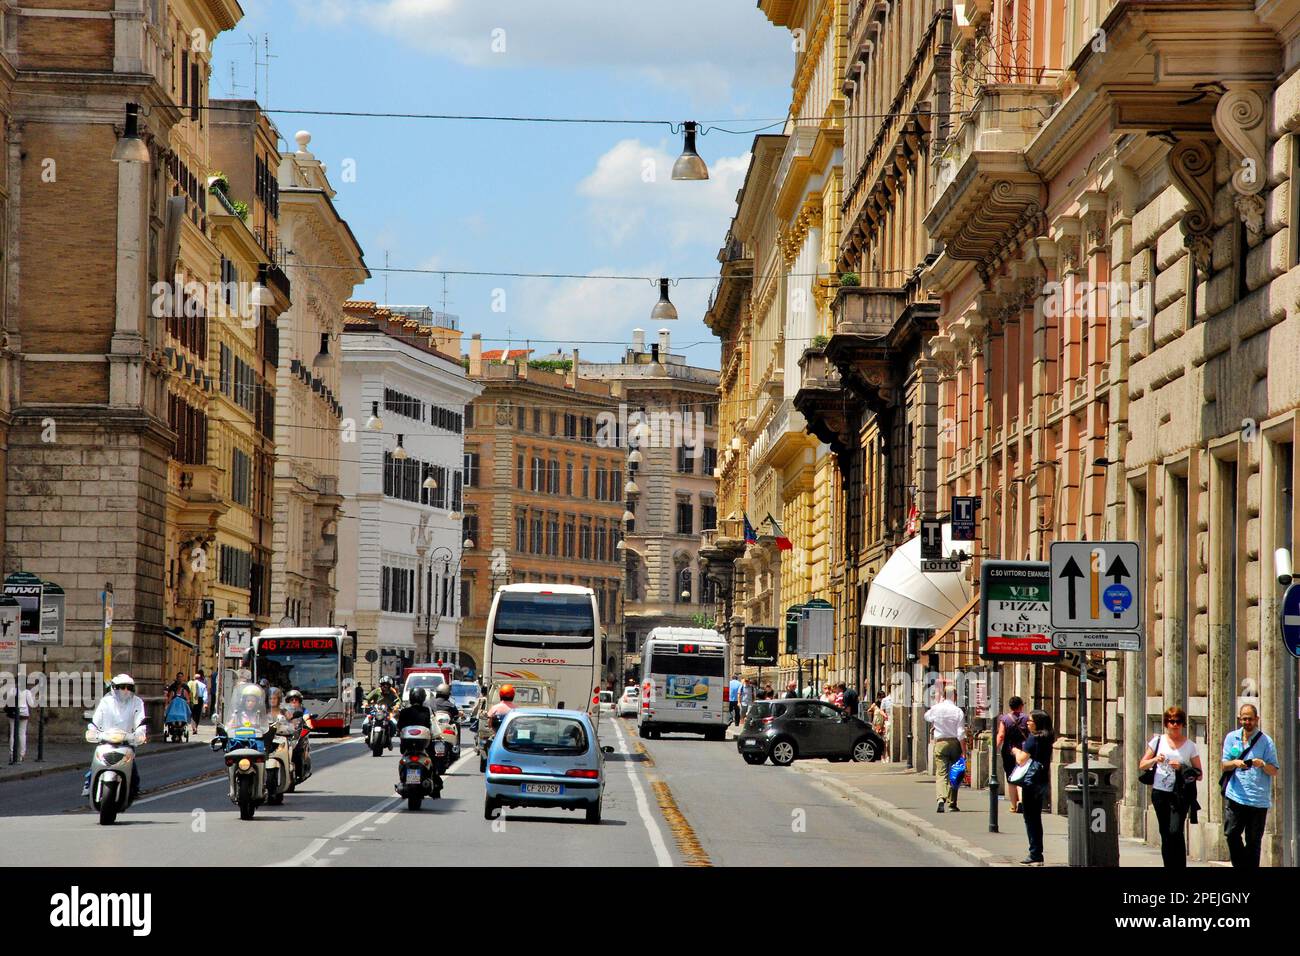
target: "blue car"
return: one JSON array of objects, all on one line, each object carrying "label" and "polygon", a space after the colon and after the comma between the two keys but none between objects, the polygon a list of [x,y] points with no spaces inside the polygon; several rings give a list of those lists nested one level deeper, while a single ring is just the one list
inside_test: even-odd
[{"label": "blue car", "polygon": [[585,713],[571,710],[545,709],[519,709],[509,713],[495,735],[487,755],[484,818],[491,820],[499,807],[543,807],[585,810],[586,823],[600,823],[604,782],[604,754],[613,752],[613,747],[601,747],[593,724]]}]

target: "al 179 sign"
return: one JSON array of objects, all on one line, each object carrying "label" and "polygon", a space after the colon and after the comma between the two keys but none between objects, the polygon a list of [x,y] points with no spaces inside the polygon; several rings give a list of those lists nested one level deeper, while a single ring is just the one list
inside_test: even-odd
[{"label": "al 179 sign", "polygon": [[1061,655],[1051,641],[1051,588],[1050,567],[1047,562],[1024,562],[989,560],[981,565],[980,622],[981,659],[1003,661],[1049,661],[1059,659]]}]

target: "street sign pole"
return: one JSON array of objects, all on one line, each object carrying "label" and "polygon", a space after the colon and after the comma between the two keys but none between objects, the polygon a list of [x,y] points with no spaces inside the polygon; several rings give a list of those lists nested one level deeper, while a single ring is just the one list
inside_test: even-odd
[{"label": "street sign pole", "polygon": [[1082,858],[1084,868],[1090,867],[1089,850],[1090,840],[1087,835],[1090,831],[1091,825],[1089,754],[1088,747],[1088,687],[1086,661],[1086,652],[1082,652],[1080,656],[1079,673],[1080,713],[1081,722],[1079,739],[1082,751],[1082,778],[1081,782],[1084,825],[1084,837],[1082,843]]},{"label": "street sign pole", "polygon": [[48,648],[43,645],[41,649],[42,657],[41,668],[43,689],[38,718],[38,734],[36,762],[43,762],[43,755],[45,732],[46,714],[49,698],[49,688],[47,668],[48,660]]}]

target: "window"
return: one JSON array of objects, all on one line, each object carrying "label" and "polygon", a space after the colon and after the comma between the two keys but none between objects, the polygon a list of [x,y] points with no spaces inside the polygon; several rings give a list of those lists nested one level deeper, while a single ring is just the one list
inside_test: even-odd
[{"label": "window", "polygon": [[475,488],[479,487],[480,457],[477,451],[467,452],[464,455],[464,475],[463,482],[465,487]]},{"label": "window", "polygon": [[539,555],[544,553],[543,528],[543,519],[541,513],[533,513],[531,521],[530,552]]},{"label": "window", "polygon": [[452,474],[452,497],[450,506],[452,510],[457,511],[461,510],[463,503],[463,476],[459,471]]},{"label": "window", "polygon": [[567,462],[565,466],[565,479],[564,494],[571,497],[573,494],[573,463]]},{"label": "window", "polygon": [[464,407],[464,416],[463,427],[466,429],[474,427],[474,407],[472,404]]},{"label": "window", "polygon": [[514,718],[508,725],[504,745],[506,750],[518,753],[548,755],[580,755],[587,752],[589,744],[582,723],[571,718],[544,716],[523,716]]},{"label": "window", "polygon": [[564,415],[564,437],[569,438],[573,438],[577,437],[577,415],[567,414]]},{"label": "window", "polygon": [[563,532],[563,557],[570,558],[574,558],[575,552],[576,526],[571,518],[566,521]]},{"label": "window", "polygon": [[579,558],[582,560],[590,560],[592,556],[592,527],[588,521],[584,521],[580,529],[579,552]]},{"label": "window", "polygon": [[232,453],[231,474],[231,499],[237,504],[247,507],[251,501],[251,461],[249,456],[239,449],[233,449]]},{"label": "window", "polygon": [[581,497],[585,498],[589,497],[590,465],[588,461],[584,460],[582,467]]},{"label": "window", "polygon": [[674,593],[674,601],[678,603],[691,603],[692,595],[692,576],[689,567],[682,567],[677,574],[677,586]]},{"label": "window", "polygon": [[681,474],[694,474],[694,458],[691,456],[694,449],[682,446],[677,449],[677,471]]},{"label": "window", "polygon": [[714,500],[710,498],[702,498],[700,510],[701,512],[701,531],[714,530],[717,528],[717,513],[716,504]]},{"label": "window", "polygon": [[533,431],[538,434],[542,434],[542,413],[540,408],[533,408]]},{"label": "window", "polygon": [[557,435],[558,431],[557,427],[558,423],[558,415],[556,412],[552,411],[549,416],[549,434],[553,436]]},{"label": "window", "polygon": [[548,519],[547,528],[546,553],[549,556],[559,556],[559,529],[558,516],[553,515]]},{"label": "window", "polygon": [[693,506],[690,500],[678,498],[676,516],[677,535],[694,535],[694,523]]},{"label": "window", "polygon": [[397,613],[410,614],[415,612],[415,571],[411,569],[383,566],[381,570],[381,610]]},{"label": "window", "polygon": [[426,475],[427,464],[412,457],[402,460],[395,460],[391,453],[386,451],[384,455],[383,495],[414,503],[428,503],[427,494],[422,487],[423,480]]},{"label": "window", "polygon": [[602,501],[607,500],[607,475],[606,470],[603,465],[598,465],[596,469],[596,476],[595,493],[596,499]]},{"label": "window", "polygon": [[607,530],[605,522],[601,521],[597,523],[595,530],[595,560],[607,561],[606,554]]},{"label": "window", "polygon": [[516,465],[516,487],[522,490],[525,486],[525,454],[518,454]]},{"label": "window", "polygon": [[252,582],[252,553],[226,545],[220,545],[220,554],[219,581],[224,585],[244,589],[250,589]]},{"label": "window", "polygon": [[419,399],[393,389],[385,388],[384,393],[384,406],[385,410],[416,421],[424,421],[424,404]]},{"label": "window", "polygon": [[527,516],[525,511],[521,510],[516,512],[515,521],[515,550],[522,553],[527,551]]},{"label": "window", "polygon": [[545,492],[544,462],[540,457],[534,456],[531,462],[531,482],[530,489],[535,492]]},{"label": "window", "polygon": [[706,476],[712,476],[717,469],[717,448],[710,445],[705,445],[703,453],[704,463],[702,474]]},{"label": "window", "polygon": [[463,577],[460,581],[460,607],[462,617],[472,616],[473,612],[472,603],[472,579]]}]

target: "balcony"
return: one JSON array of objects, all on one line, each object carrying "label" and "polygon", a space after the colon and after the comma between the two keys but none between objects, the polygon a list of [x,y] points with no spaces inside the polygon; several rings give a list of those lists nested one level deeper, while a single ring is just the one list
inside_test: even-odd
[{"label": "balcony", "polygon": [[799,389],[793,398],[793,406],[806,420],[808,431],[820,440],[826,443],[838,454],[847,454],[857,447],[857,404],[845,392],[839,370],[822,348],[810,348],[805,350],[799,361],[801,377]]},{"label": "balcony", "polygon": [[874,411],[881,411],[895,405],[898,373],[905,363],[906,354],[921,340],[934,334],[937,329],[939,303],[923,300],[914,301],[912,291],[901,288],[841,286],[831,306],[834,326],[824,353],[837,369],[840,379],[853,395]]},{"label": "balcony", "polygon": [[1045,187],[1037,173],[1030,169],[1023,151],[1038,132],[1041,123],[1054,109],[1060,97],[1045,87],[1034,83],[992,83],[979,87],[942,155],[937,198],[925,219],[925,227],[932,236],[945,242],[945,253],[950,259],[983,262],[994,256],[1007,235],[1041,213]]}]

